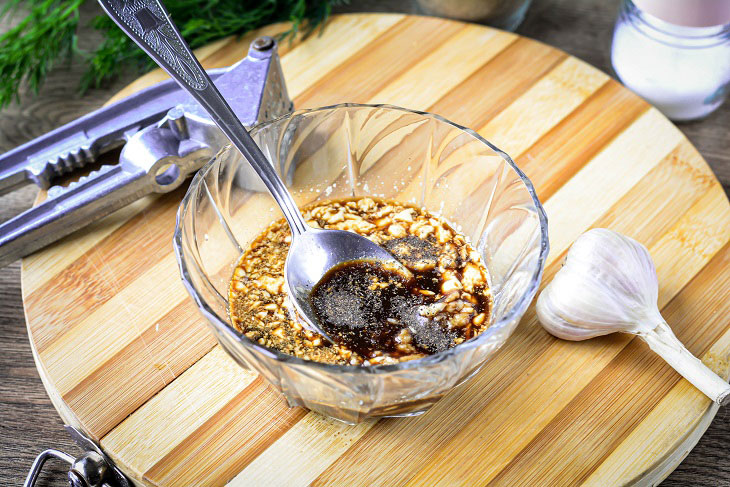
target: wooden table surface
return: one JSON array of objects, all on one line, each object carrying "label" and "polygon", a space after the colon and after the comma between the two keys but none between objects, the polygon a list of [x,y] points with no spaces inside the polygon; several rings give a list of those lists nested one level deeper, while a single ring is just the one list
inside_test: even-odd
[{"label": "wooden table surface", "polygon": [[[73,453],[79,452],[62,428],[62,423],[52,406],[38,377],[30,351],[24,323],[19,278],[19,262],[0,270],[0,412],[3,418],[0,428],[0,485],[20,485],[35,455],[45,448],[54,447]],[[603,0],[536,0],[523,24],[517,32],[563,49],[610,73],[609,46],[617,3]],[[81,65],[72,65],[70,69],[62,68],[54,72],[39,97],[24,96],[20,105],[14,105],[0,111],[0,151],[6,151],[27,140],[98,107],[112,94],[134,78],[131,73],[102,90],[96,90],[81,98],[76,93],[76,84],[83,70]],[[671,486],[696,485],[730,486],[730,460],[726,457],[730,446],[730,414],[725,410],[721,410],[703,438],[680,466],[663,484]],[[700,151],[716,173],[726,191],[730,191],[730,104],[726,104],[705,120],[679,126]],[[420,13],[414,1],[356,1],[338,11],[393,11]],[[35,193],[35,188],[29,187],[0,198],[0,222],[29,206]],[[62,479],[66,472],[60,464],[52,463],[41,479],[41,485],[67,485]],[[97,34],[87,28],[80,33],[80,46],[93,46],[98,40]],[[85,9],[82,19],[88,19],[98,11],[93,4]]]}]

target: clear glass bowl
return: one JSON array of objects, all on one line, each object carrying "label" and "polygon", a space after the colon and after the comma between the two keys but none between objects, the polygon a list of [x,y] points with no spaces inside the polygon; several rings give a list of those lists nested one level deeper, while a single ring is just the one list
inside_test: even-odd
[{"label": "clear glass bowl", "polygon": [[247,339],[228,322],[228,285],[236,262],[251,240],[282,214],[256,174],[234,148],[226,147],[196,174],[178,211],[174,245],[183,282],[223,347],[240,365],[254,369],[284,394],[291,406],[302,406],[352,424],[371,417],[413,415],[424,411],[450,390],[476,372],[507,340],[537,291],[548,249],[547,219],[531,183],[508,156],[475,133],[435,115],[395,107],[345,104],[296,112],[252,128],[251,135],[273,163],[300,205],[319,199],[372,196],[414,203],[440,214],[473,243],[488,268],[494,301],[490,327],[482,334],[447,351],[405,363],[368,367],[331,365],[307,361],[271,350]]}]

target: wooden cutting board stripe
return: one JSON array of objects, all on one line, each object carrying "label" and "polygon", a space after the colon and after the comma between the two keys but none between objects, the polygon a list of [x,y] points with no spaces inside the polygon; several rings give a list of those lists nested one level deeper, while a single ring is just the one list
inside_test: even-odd
[{"label": "wooden cutting board stripe", "polygon": [[[519,37],[504,32],[484,29],[476,25],[466,25],[439,45],[431,52],[417,61],[368,99],[368,103],[387,103],[395,99],[402,100],[410,109],[423,110],[430,109],[435,99],[447,94],[467,80],[475,77],[488,66],[498,66],[505,53],[515,52],[514,47],[527,48]],[[412,90],[411,87],[422,83],[424,79],[429,79],[428,96],[421,92]],[[549,57],[539,65],[544,66],[553,56]],[[434,73],[443,73],[435,77]],[[490,91],[496,88],[490,86]],[[466,91],[461,87],[460,92]],[[313,102],[305,101],[308,105]]]},{"label": "wooden cutting board stripe", "polygon": [[[366,47],[349,56],[345,61],[327,70],[326,74],[294,98],[296,107],[315,107],[331,104],[332,93],[342,100],[353,100],[360,99],[378,91],[395,80],[408,69],[464,29],[463,24],[454,23],[442,24],[436,19],[427,19],[427,23],[423,24],[417,18],[409,17],[400,22],[382,34]],[[402,43],[403,49],[393,49],[393,42]],[[323,92],[322,86],[327,86],[327,91]]]},{"label": "wooden cutting board stripe", "polygon": [[[207,328],[202,326],[196,315],[197,311],[192,303],[184,301],[168,312],[156,323],[145,330],[140,336],[114,354],[100,367],[92,371],[65,395],[65,399],[71,409],[83,414],[84,422],[89,431],[108,432],[172,381],[215,346],[216,341]],[[140,371],[147,372],[151,360],[157,373],[135,373],[130,376],[123,392],[119,393],[119,385],[115,379],[119,370]],[[113,397],[122,395],[123,401],[111,408],[103,410],[103,414],[94,415],[94,409],[98,409],[94,401],[98,398]]]},{"label": "wooden cutting board stripe", "polygon": [[[152,210],[145,210],[135,215],[95,246],[74,261],[40,288],[28,295],[25,301],[27,308],[37,320],[39,340],[37,346],[42,354],[63,336],[78,331],[65,325],[70,322],[76,322],[91,314],[117,296],[119,291],[125,289],[158,262],[158,253],[171,253],[171,244],[165,237],[173,226],[167,217],[179,204],[179,198],[185,193],[182,189],[166,197],[158,199]],[[99,268],[116,268],[123,262],[131,262],[127,272],[115,276],[115,280],[109,280],[105,274],[99,272]],[[144,242],[135,236],[141,233],[145,238]],[[54,300],[48,300],[49,296],[55,296]],[[92,300],[87,299],[88,294],[92,296]],[[79,286],[79,281],[85,285]]]},{"label": "wooden cutting board stripe", "polygon": [[[540,197],[546,201],[589,160],[637,118],[650,107],[645,104],[637,103],[635,96],[615,82],[608,82],[597,90],[568,116],[526,150],[514,157],[516,163],[525,171],[529,171],[531,180],[535,186],[540,188]],[[606,111],[610,111],[616,115],[610,118],[602,116]]]},{"label": "wooden cutting board stripe", "polygon": [[552,49],[545,51],[543,44],[524,38],[519,38],[457,85],[458,89],[452,91],[427,108],[435,113],[443,113],[447,109],[455,122],[471,127],[481,127],[521,96],[544,76],[567,58],[565,53]]},{"label": "wooden cutting board stripe", "polygon": [[[137,480],[152,485],[319,485],[468,485],[558,482],[597,484],[633,480],[655,466],[711,412],[707,401],[637,341],[619,335],[576,344],[555,340],[542,331],[531,308],[505,348],[476,377],[417,419],[372,421],[350,428],[301,409],[292,409],[257,376],[236,366],[214,342],[179,283],[169,240],[181,192],[146,199],[24,261],[23,290],[30,335],[41,376],[63,417],[99,438],[105,450]],[[726,374],[730,336],[726,301],[730,207],[711,171],[681,133],[657,112],[602,73],[552,48],[508,33],[436,19],[383,15],[336,16],[321,37],[281,45],[282,63],[290,92],[299,108],[343,101],[386,102],[437,112],[480,133],[512,155],[535,183],[550,220],[551,250],[545,276],[552,277],[571,241],[589,227],[608,226],[638,238],[651,249],[662,284],[659,301],[668,320],[690,348]],[[243,53],[254,34],[243,39],[222,41],[203,50],[204,66],[230,65]],[[688,412],[673,418],[669,400],[685,404]],[[162,78],[153,72],[133,85],[138,88]],[[274,34],[279,25],[261,31]],[[467,411],[468,420],[453,411]]]}]

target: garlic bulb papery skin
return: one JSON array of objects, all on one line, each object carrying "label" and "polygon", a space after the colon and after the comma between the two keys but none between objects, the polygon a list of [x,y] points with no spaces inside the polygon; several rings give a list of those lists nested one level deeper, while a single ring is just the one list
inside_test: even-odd
[{"label": "garlic bulb papery skin", "polygon": [[664,358],[674,369],[715,402],[723,406],[730,401],[730,385],[707,367],[681,344],[662,317],[657,306],[658,283],[654,264],[647,249],[637,241],[607,229],[592,229],[580,236],[568,251],[564,265],[540,294],[536,307],[539,321],[549,333],[566,340],[581,340],[617,332],[633,333],[644,339],[652,350]]}]

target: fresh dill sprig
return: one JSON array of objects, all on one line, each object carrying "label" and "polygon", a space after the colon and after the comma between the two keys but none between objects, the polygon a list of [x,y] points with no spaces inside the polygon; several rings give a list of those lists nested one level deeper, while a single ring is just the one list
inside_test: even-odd
[{"label": "fresh dill sprig", "polygon": [[[25,81],[33,92],[37,93],[47,74],[59,57],[69,57],[73,54],[76,44],[76,33],[79,17],[79,8],[84,0],[41,0],[33,2],[26,17],[13,27],[0,36],[0,106],[7,106],[13,99],[18,100],[21,83]],[[4,18],[16,12],[17,8],[27,3],[22,0],[10,0],[0,14]]]},{"label": "fresh dill sprig", "polygon": [[[0,108],[18,99],[20,87],[26,81],[32,92],[37,93],[47,74],[58,58],[80,54],[88,66],[80,85],[82,92],[91,87],[97,87],[119,75],[123,69],[130,67],[141,72],[154,66],[151,60],[105,15],[96,16],[91,22],[92,27],[104,33],[104,41],[91,53],[80,52],[76,45],[76,35],[79,19],[79,9],[85,0],[8,0],[0,14],[0,19],[7,18],[22,8],[29,13],[18,24],[0,36]],[[283,21],[291,21],[291,30],[282,33],[283,37],[295,35],[300,30],[307,34],[323,24],[329,16],[333,5],[348,0],[165,0],[165,6],[187,42],[193,49],[229,35],[240,35],[266,24]]]}]

